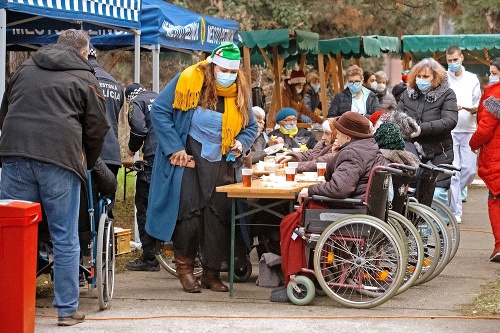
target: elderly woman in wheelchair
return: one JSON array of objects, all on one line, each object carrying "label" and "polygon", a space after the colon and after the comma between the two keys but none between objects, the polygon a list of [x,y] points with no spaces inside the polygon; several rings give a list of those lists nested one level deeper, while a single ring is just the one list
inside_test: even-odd
[{"label": "elderly woman in wheelchair", "polygon": [[[269,300],[276,302],[286,302],[290,300],[296,304],[303,305],[312,301],[317,287],[343,305],[364,308],[376,306],[384,302],[388,290],[392,297],[403,278],[405,262],[404,249],[401,241],[391,227],[385,223],[387,211],[386,206],[391,169],[385,166],[387,162],[374,139],[369,120],[363,116],[354,112],[347,112],[332,121],[338,132],[335,147],[339,151],[326,166],[325,183],[312,185],[299,193],[298,200],[302,205],[297,211],[285,217],[280,225],[282,267],[285,278],[285,287],[274,289]],[[315,277],[316,285],[308,278],[298,273]],[[312,261],[315,270],[308,268]]]}]

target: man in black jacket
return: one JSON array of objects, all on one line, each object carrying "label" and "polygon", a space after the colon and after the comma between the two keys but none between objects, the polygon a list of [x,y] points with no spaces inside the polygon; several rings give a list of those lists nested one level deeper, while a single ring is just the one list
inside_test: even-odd
[{"label": "man in black jacket", "polygon": [[126,269],[134,271],[160,271],[159,264],[154,254],[156,239],[152,237],[145,231],[146,215],[152,170],[157,145],[157,141],[151,121],[150,114],[151,106],[158,94],[154,92],[148,91],[140,83],[133,83],[126,88],[125,95],[129,105],[128,114],[130,129],[130,137],[128,145],[128,155],[132,156],[142,148],[143,154],[143,161],[139,162],[142,168],[137,173],[135,195],[136,217],[143,253],[139,258],[132,262],[126,263]]},{"label": "man in black jacket", "polygon": [[[97,51],[91,43],[88,59],[93,68],[103,95],[105,98],[105,109],[107,122],[110,127],[105,137],[103,146],[100,157],[115,176],[116,177],[122,164],[120,146],[118,138],[118,119],[121,108],[124,102],[124,96],[122,88],[117,81],[98,64],[97,60]],[[111,202],[108,208],[108,217],[114,218],[112,211],[115,199],[115,192],[110,196]]]},{"label": "man in black jacket", "polygon": [[78,310],[80,246],[78,232],[78,215],[81,185],[87,178],[86,169],[92,169],[101,151],[104,137],[109,128],[104,113],[104,100],[92,67],[87,59],[89,51],[89,38],[82,30],[68,29],[59,36],[57,44],[43,47],[30,59],[24,62],[12,76],[9,83],[0,108],[0,155],[2,159],[2,178],[0,184],[0,199],[16,199],[42,203],[47,219],[54,252],[54,304],[58,312],[58,325],[69,326],[82,322],[86,316]]}]

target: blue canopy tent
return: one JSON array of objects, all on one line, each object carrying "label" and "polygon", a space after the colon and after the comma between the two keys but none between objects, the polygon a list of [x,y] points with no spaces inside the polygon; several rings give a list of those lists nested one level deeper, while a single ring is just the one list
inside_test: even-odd
[{"label": "blue canopy tent", "polygon": [[[143,0],[141,16],[141,32],[140,41],[141,47],[149,49],[153,52],[153,90],[159,92],[159,52],[167,50],[173,50],[182,52],[191,51],[211,52],[224,41],[238,43],[238,22],[231,20],[218,18],[202,15],[160,0]],[[113,35],[101,34],[92,37],[92,42],[97,48],[104,49],[124,47],[133,45],[133,39],[131,35],[126,33]]]},{"label": "blue canopy tent", "polygon": [[[117,0],[116,2],[104,0],[55,0],[0,0],[0,49],[0,63],[6,64],[6,49],[15,43],[26,45],[31,43],[40,44],[55,43],[59,31],[69,28],[83,29],[83,24],[89,24],[90,29],[96,33],[112,30],[128,31],[132,39],[135,33],[138,37],[140,27],[140,18],[141,0]],[[1,66],[0,75],[0,92],[2,96],[5,89],[5,66]],[[46,22],[47,31],[28,27],[40,20]],[[139,70],[136,66],[135,71],[136,78],[139,76]],[[139,47],[138,38],[136,36],[136,51]],[[13,36],[18,39],[14,42],[9,40]],[[7,29],[10,29],[8,46]],[[53,40],[45,35],[53,35]],[[33,37],[41,37],[34,41]]]}]

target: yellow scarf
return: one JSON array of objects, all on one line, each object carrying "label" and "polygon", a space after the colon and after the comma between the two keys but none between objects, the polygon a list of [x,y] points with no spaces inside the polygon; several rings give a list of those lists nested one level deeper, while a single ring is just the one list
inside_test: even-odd
[{"label": "yellow scarf", "polygon": [[[172,106],[183,111],[187,111],[198,106],[199,101],[204,80],[203,72],[197,67],[208,62],[202,61],[185,69],[181,74],[177,83],[174,95],[174,102]],[[221,150],[223,154],[229,153],[229,147],[234,144],[234,139],[239,133],[242,127],[242,117],[239,112],[236,104],[237,90],[237,85],[233,84],[226,89],[216,84],[217,90],[217,95],[224,97],[224,112],[222,116],[222,143]]]},{"label": "yellow scarf", "polygon": [[298,132],[298,127],[294,127],[296,128],[292,130],[287,130],[283,127],[285,126],[280,126],[280,132],[281,132],[286,135],[289,135],[292,139]]}]

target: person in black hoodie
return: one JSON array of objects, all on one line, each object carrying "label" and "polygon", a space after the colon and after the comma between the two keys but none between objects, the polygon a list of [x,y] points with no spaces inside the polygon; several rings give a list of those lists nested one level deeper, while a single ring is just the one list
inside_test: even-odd
[{"label": "person in black hoodie", "polygon": [[[121,108],[124,103],[124,94],[122,89],[118,82],[107,72],[101,67],[97,61],[97,51],[91,43],[88,59],[94,69],[100,88],[105,99],[106,118],[110,127],[105,137],[103,146],[100,157],[116,178],[119,170],[122,164],[121,159],[121,152],[118,137],[118,118]],[[115,192],[110,195],[111,203],[108,208],[108,215],[112,220],[114,217],[112,210],[115,199]]]},{"label": "person in black hoodie", "polygon": [[30,59],[21,64],[9,81],[0,109],[0,155],[2,159],[2,178],[0,184],[0,199],[24,200],[41,203],[46,214],[54,252],[54,304],[58,313],[58,326],[70,326],[84,321],[85,315],[78,310],[80,248],[78,230],[78,212],[80,204],[80,191],[87,178],[87,169],[92,169],[100,154],[105,135],[109,128],[105,115],[104,99],[92,67],[87,59],[89,51],[89,37],[81,30],[69,29],[60,34],[57,44],[44,46]]}]

